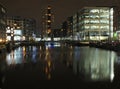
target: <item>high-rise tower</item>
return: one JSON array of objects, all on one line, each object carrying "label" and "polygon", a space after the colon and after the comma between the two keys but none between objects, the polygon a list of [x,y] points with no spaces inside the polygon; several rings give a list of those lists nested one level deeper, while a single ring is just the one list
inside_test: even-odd
[{"label": "high-rise tower", "polygon": [[47,39],[50,38],[51,38],[52,41],[53,36],[52,32],[53,34],[52,28],[53,18],[53,14],[51,10],[51,6],[48,6],[45,10],[43,16],[43,29],[42,33],[43,31],[42,35],[43,33],[43,38]]}]

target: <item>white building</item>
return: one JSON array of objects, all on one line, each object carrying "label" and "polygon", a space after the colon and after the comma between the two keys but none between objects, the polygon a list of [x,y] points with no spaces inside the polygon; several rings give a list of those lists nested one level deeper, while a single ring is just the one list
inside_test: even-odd
[{"label": "white building", "polygon": [[79,34],[82,39],[87,40],[104,40],[110,38],[114,37],[113,36],[113,17],[114,9],[111,7],[85,7],[79,11]]}]

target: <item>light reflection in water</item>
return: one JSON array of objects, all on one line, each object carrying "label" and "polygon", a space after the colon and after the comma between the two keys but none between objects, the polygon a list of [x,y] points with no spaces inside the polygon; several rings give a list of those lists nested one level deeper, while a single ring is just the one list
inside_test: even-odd
[{"label": "light reflection in water", "polygon": [[10,54],[7,55],[6,60],[8,65],[21,64],[22,63],[22,59],[21,56],[22,58],[21,54],[22,54],[21,48],[19,48],[14,51],[12,50]]},{"label": "light reflection in water", "polygon": [[[29,63],[32,64],[37,64],[41,67],[42,71],[47,79],[52,79],[53,76],[51,75],[54,70],[54,60],[57,60],[57,62],[61,62],[61,60],[63,64],[63,61],[65,65],[73,70],[74,74],[79,76],[80,77],[84,77],[85,80],[94,81],[110,80],[112,81],[114,77],[114,63],[116,58],[116,54],[115,53],[111,51],[107,51],[94,48],[84,47],[74,47],[70,46],[66,47],[62,46],[59,48],[54,48],[47,46],[42,47],[42,46],[37,47],[33,46],[28,46],[30,47],[20,47],[14,51],[10,52],[12,53],[7,54],[6,59],[8,65],[11,65],[15,66],[17,64]],[[41,63],[42,65],[39,64]]]},{"label": "light reflection in water", "polygon": [[37,47],[32,46],[34,47],[30,46],[28,47],[22,46],[24,47],[20,47],[14,51],[14,50],[10,52],[12,53],[7,54],[7,56],[6,60],[8,65],[13,65],[25,63],[30,62],[36,63],[37,61],[37,56],[39,52],[37,52]]},{"label": "light reflection in water", "polygon": [[47,46],[46,45],[46,49],[45,62],[45,73],[47,77],[48,80],[51,79],[51,72],[53,68],[53,64],[52,61],[50,48]]},{"label": "light reflection in water", "polygon": [[37,48],[33,46],[32,51],[32,59],[31,59],[33,63],[36,63],[37,61],[36,57],[37,53]]},{"label": "light reflection in water", "polygon": [[[102,50],[98,49],[100,50],[96,49],[95,51],[95,48],[91,48],[90,51],[87,47],[82,49],[83,48],[78,48],[78,47],[74,50],[76,50],[74,56],[73,65],[73,69],[75,74],[80,74],[80,78],[81,76],[84,77],[85,80],[90,81],[90,80],[95,81],[110,80],[112,81],[114,77],[114,63],[116,58],[116,54],[114,53],[115,52]],[[78,49],[78,53],[77,51]],[[79,51],[80,50],[82,51]]]}]

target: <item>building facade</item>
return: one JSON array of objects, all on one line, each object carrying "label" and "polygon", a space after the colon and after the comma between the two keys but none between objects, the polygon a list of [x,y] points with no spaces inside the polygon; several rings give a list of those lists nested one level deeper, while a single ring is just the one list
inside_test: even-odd
[{"label": "building facade", "polygon": [[51,6],[49,6],[44,10],[42,18],[43,19],[42,24],[43,24],[42,31],[42,37],[45,39],[49,38],[48,37],[52,39],[53,37],[52,24],[54,20],[52,11],[51,10]]},{"label": "building facade", "polygon": [[37,20],[33,19],[24,18],[23,23],[24,21],[24,29],[23,34],[25,37],[25,39],[26,41],[33,40],[33,37],[35,33],[36,27],[36,21]]},{"label": "building facade", "polygon": [[10,16],[12,17],[7,17],[7,25],[6,29],[7,39],[9,41],[29,41],[31,39],[34,32],[35,29],[36,31],[36,21],[32,19],[25,18],[18,16]]},{"label": "building facade", "polygon": [[113,36],[113,20],[114,8],[112,7],[85,7],[79,11],[79,20],[78,18],[79,22],[78,20],[79,27],[79,31],[78,32],[80,33],[78,33],[82,41],[83,40],[105,40],[109,38],[112,38]]},{"label": "building facade", "polygon": [[23,20],[23,18],[19,16],[10,16],[8,17],[7,15],[7,25],[6,29],[7,39],[9,41],[21,41],[23,36],[23,31],[24,27],[23,23],[24,25]]},{"label": "building facade", "polygon": [[6,29],[5,31],[6,27],[6,11],[5,7],[3,7],[0,3],[0,44],[2,44],[6,42]]}]

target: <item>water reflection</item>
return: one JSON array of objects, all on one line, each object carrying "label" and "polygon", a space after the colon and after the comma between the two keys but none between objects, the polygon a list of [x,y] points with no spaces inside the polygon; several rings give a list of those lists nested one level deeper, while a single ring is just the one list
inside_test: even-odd
[{"label": "water reflection", "polygon": [[[79,74],[80,76],[81,77],[85,79],[83,80],[92,81],[97,81],[110,80],[112,81],[114,77],[114,63],[116,59],[116,55],[115,53],[111,51],[107,51],[93,48],[92,47],[89,51],[89,48],[75,48],[76,50],[74,56],[73,65],[73,69],[75,73],[75,74]],[[77,51],[77,50],[81,50],[82,51]]]},{"label": "water reflection", "polygon": [[47,77],[47,79],[51,79],[51,73],[53,65],[52,62],[51,53],[53,52],[51,52],[49,47],[47,46],[46,45],[46,49],[45,62],[45,68],[44,66],[45,70],[44,68],[45,72],[45,73]]},{"label": "water reflection", "polygon": [[23,59],[22,58],[21,54],[22,56],[22,48],[19,48],[15,50],[10,51],[12,52],[8,54],[6,58],[7,64],[10,65],[21,64]]},{"label": "water reflection", "polygon": [[75,75],[79,76],[80,79],[86,81],[113,81],[115,75],[114,72],[114,65],[117,61],[118,58],[115,52],[111,51],[108,51],[95,48],[83,47],[73,47],[69,46],[65,48],[64,47],[62,48],[61,46],[61,58],[63,62],[67,67],[72,68],[73,68],[73,71]]},{"label": "water reflection", "polygon": [[40,46],[27,46],[29,47],[24,46],[22,47],[20,47],[14,51],[14,50],[10,52],[12,53],[7,54],[6,59],[7,65],[12,68],[14,68],[19,64],[28,64],[32,65],[30,64],[34,65],[33,64],[37,65],[42,63],[43,67],[42,65],[40,69],[43,69],[42,73],[44,73],[46,78],[49,79],[51,79],[51,71],[52,71],[54,67],[53,58],[51,58],[51,56],[53,57],[53,55],[52,48],[47,46],[44,47]]},{"label": "water reflection", "polygon": [[[47,79],[47,84],[48,82],[48,80],[58,80],[64,81],[65,79],[65,85],[67,81],[68,85],[78,80],[79,80],[83,82],[83,80],[88,81],[112,81],[114,78],[116,76],[114,71],[116,71],[114,67],[116,62],[118,62],[116,53],[112,51],[108,51],[95,48],[84,47],[80,47],[66,46],[63,45],[59,47],[58,46],[56,47],[45,45],[47,46],[26,46],[20,47],[15,50],[11,51],[11,53],[7,54],[6,54],[0,58],[0,71],[1,71],[6,68],[2,65],[6,65],[8,70],[7,74],[10,74],[7,79],[9,80],[6,84],[12,79],[12,80],[14,84],[17,81],[13,79],[12,78],[17,78],[18,81],[17,82],[18,84],[20,79],[22,86],[23,85],[25,85],[27,81],[28,82],[33,81],[39,85],[40,82],[44,80],[45,83]],[[1,60],[2,59],[7,59],[5,60]],[[68,79],[69,80],[71,81],[68,82]],[[23,82],[25,83],[22,84],[22,81]],[[61,86],[63,84],[62,82]],[[118,58],[119,60],[119,55]],[[117,77],[116,80],[118,79]],[[78,84],[79,86],[79,81]],[[6,64],[7,62],[7,66]],[[20,67],[20,71],[19,69]]]}]

